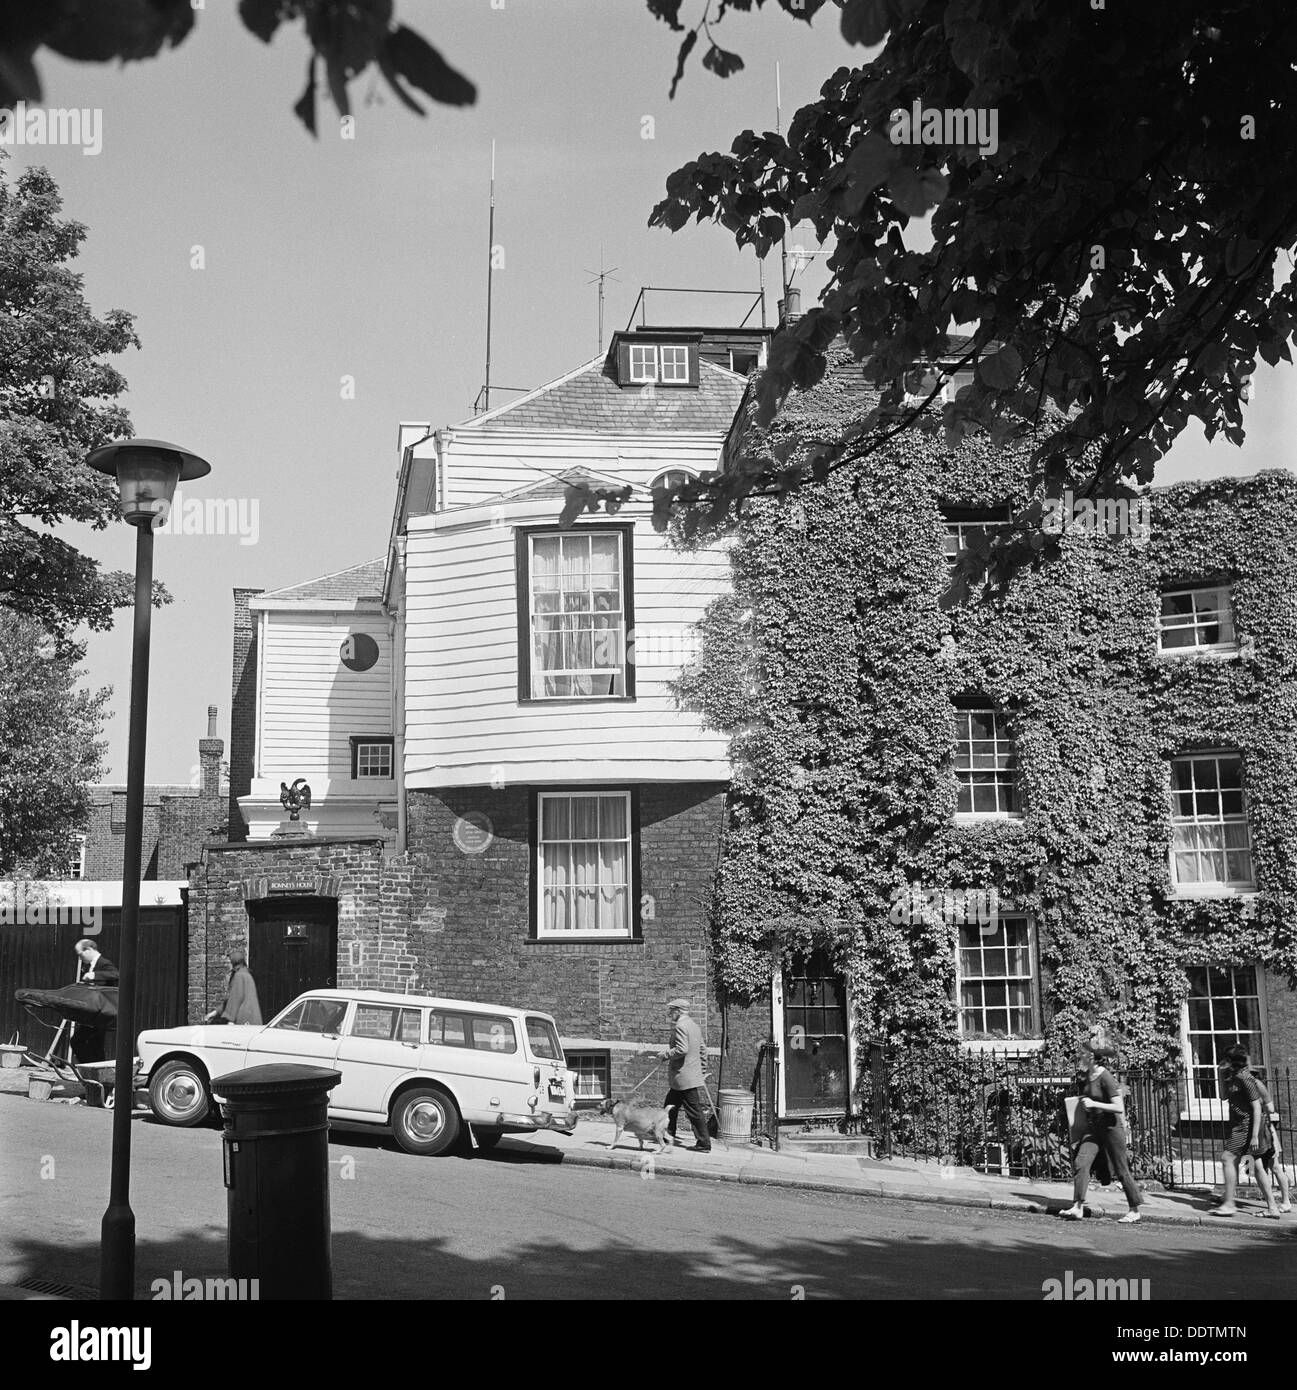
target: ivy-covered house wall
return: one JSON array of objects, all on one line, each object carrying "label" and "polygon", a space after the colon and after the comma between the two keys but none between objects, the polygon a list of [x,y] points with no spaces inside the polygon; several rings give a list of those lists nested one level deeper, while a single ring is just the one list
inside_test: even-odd
[{"label": "ivy-covered house wall", "polygon": [[[722,997],[755,1037],[768,1014],[773,959],[785,966],[822,948],[846,981],[857,1037],[906,1046],[992,1040],[1043,1047],[1046,1059],[1068,1064],[1097,1026],[1118,1042],[1126,1065],[1158,1065],[1184,1057],[1186,1000],[1200,1062],[1230,1029],[1264,1049],[1270,1067],[1297,1066],[1297,570],[1297,478],[1283,470],[1157,489],[1151,495],[1151,535],[1072,525],[996,593],[942,610],[950,573],[943,549],[949,515],[1027,502],[1026,454],[975,437],[949,452],[931,437],[903,435],[893,448],[792,497],[750,503],[731,545],[734,591],[707,613],[700,658],[681,680],[680,695],[731,736],[734,776],[713,914],[714,970]],[[739,441],[744,449],[834,437],[864,408],[858,374],[840,354],[819,386],[790,400],[766,437]],[[1225,588],[1238,641],[1173,655],[1158,651],[1163,592]],[[1008,814],[960,815],[958,797],[995,801],[996,758],[1013,787]],[[968,705],[996,711],[998,751]],[[1030,973],[1029,988],[970,977]],[[1000,919],[991,931],[984,912],[959,910],[989,902]],[[752,1063],[739,1055],[728,1063],[737,1077]],[[1203,619],[1195,640],[1222,635]]]}]

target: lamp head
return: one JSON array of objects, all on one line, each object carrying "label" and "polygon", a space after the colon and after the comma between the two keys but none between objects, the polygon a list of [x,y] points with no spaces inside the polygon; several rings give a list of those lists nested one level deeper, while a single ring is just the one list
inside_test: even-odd
[{"label": "lamp head", "polygon": [[132,525],[161,524],[169,513],[177,483],[203,477],[211,471],[210,464],[179,446],[164,441],[148,439],[130,439],[101,446],[90,453],[85,461],[90,468],[118,479],[121,518]]}]

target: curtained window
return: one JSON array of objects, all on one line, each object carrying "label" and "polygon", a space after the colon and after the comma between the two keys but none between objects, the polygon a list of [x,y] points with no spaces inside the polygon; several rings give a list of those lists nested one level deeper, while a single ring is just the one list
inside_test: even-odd
[{"label": "curtained window", "polygon": [[529,537],[530,691],[531,699],[623,696],[627,693],[625,655],[626,610],[623,577],[623,533],[585,531],[572,534],[539,534]]},{"label": "curtained window", "polygon": [[1246,891],[1255,888],[1249,826],[1246,813],[1241,756],[1208,754],[1175,758],[1171,762],[1173,843],[1172,848],[1173,877],[1179,893]]},{"label": "curtained window", "polygon": [[539,894],[537,932],[539,937],[560,937],[572,934],[629,937],[633,935],[631,915],[631,837],[629,792],[589,794],[547,793],[539,794],[538,873]]}]

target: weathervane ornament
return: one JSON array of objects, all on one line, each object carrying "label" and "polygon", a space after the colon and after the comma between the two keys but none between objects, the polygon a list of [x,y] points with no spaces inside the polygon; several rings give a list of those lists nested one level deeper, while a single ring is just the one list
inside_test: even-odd
[{"label": "weathervane ornament", "polygon": [[298,777],[290,787],[281,781],[281,804],[289,813],[289,821],[298,822],[301,809],[309,809],[311,805],[311,790],[305,779]]}]

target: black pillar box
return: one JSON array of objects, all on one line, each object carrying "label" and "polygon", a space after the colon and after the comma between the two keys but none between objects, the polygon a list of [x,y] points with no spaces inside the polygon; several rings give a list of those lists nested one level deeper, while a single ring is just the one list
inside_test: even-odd
[{"label": "black pillar box", "polygon": [[342,1078],[335,1070],[295,1064],[268,1064],[248,1068],[218,1079],[212,1086],[225,1116],[224,1152],[225,1184],[228,1190],[228,1274],[234,1279],[257,1279],[259,1299],[332,1299],[327,1110],[328,1093]]}]

